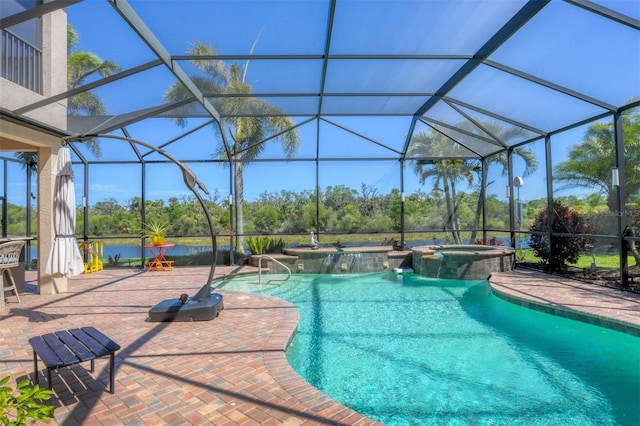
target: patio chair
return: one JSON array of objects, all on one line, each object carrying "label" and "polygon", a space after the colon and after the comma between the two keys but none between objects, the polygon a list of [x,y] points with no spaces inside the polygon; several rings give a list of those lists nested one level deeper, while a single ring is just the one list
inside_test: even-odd
[{"label": "patio chair", "polygon": [[[7,291],[13,291],[19,303],[20,303],[19,295],[11,270],[11,268],[18,266],[19,262],[20,254],[24,246],[24,241],[11,241],[0,244],[0,288],[2,289],[2,293],[0,296],[0,310],[3,310],[5,305],[5,295]],[[4,281],[5,273],[8,278],[8,282]]]}]

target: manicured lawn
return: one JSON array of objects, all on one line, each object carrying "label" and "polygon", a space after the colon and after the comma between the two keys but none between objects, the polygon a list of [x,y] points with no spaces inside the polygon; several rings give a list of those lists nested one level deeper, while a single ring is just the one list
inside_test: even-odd
[{"label": "manicured lawn", "polygon": [[[595,260],[596,264],[599,269],[619,269],[619,258],[618,254],[595,254]],[[536,256],[532,249],[519,249],[516,253],[517,260],[521,262],[540,262],[540,258]],[[593,261],[592,253],[585,253],[581,255],[576,263],[570,263],[567,265],[581,269],[590,268]],[[635,260],[632,256],[628,256],[628,266],[635,266]]]}]

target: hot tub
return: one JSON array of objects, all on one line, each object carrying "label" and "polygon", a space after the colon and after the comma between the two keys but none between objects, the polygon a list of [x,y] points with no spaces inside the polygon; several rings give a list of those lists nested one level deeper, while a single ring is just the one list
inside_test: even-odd
[{"label": "hot tub", "polygon": [[501,272],[512,270],[515,265],[515,249],[501,246],[467,245],[427,245],[412,248],[413,268],[420,275],[428,277],[449,279],[480,280],[486,279],[494,272]]}]

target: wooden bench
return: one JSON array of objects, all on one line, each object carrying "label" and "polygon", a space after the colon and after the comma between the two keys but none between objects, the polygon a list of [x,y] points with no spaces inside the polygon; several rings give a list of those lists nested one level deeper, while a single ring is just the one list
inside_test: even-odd
[{"label": "wooden bench", "polygon": [[119,345],[93,327],[83,327],[59,331],[30,338],[29,342],[34,352],[34,365],[35,383],[38,383],[38,370],[37,359],[38,355],[46,367],[49,389],[51,389],[51,370],[69,366],[86,361],[91,361],[91,372],[95,372],[94,359],[110,355],[110,393],[114,395],[115,352],[120,349]]}]

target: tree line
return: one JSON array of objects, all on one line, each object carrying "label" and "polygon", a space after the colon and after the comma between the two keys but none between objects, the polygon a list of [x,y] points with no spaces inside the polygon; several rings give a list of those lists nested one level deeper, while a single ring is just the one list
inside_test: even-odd
[{"label": "tree line", "polygon": [[[325,187],[320,193],[319,207],[317,215],[315,193],[309,190],[298,192],[286,190],[261,193],[255,201],[244,201],[245,235],[272,235],[305,234],[311,231],[332,234],[383,233],[399,233],[401,229],[401,196],[398,188],[381,195],[374,186],[363,184],[357,189],[342,185]],[[404,215],[405,232],[446,233],[453,242],[452,232],[475,229],[477,200],[480,194],[476,192],[459,192],[456,208],[458,225],[453,231],[450,227],[451,221],[443,192],[434,188],[431,192],[419,191],[405,196]],[[142,229],[142,199],[135,196],[123,204],[113,197],[97,202],[88,208],[89,237],[138,237]],[[165,200],[147,200],[145,206],[145,221],[167,223],[169,236],[205,236],[209,234],[208,225],[200,205],[193,195],[178,198],[174,197]],[[585,199],[574,196],[559,197],[564,203],[584,216],[590,225],[590,232],[609,234],[607,229],[612,221],[608,214],[606,194],[593,194]],[[510,222],[508,202],[489,195],[486,200],[487,218],[486,229],[508,231]],[[204,201],[210,212],[218,235],[229,235],[231,219],[228,206],[223,197],[214,194]],[[8,235],[25,235],[26,207],[8,204]],[[537,214],[546,208],[546,197],[524,203],[524,221],[521,230],[529,230]],[[84,227],[83,209],[79,208],[77,214],[76,234],[81,237]],[[465,233],[474,241],[477,235],[470,231]],[[37,223],[33,219],[32,230],[37,234]],[[32,212],[34,219],[38,212]]]},{"label": "tree line", "polygon": [[[364,233],[401,232],[401,195],[397,188],[386,194],[380,194],[375,187],[363,184],[357,189],[342,185],[327,187],[320,192],[318,215],[315,193],[309,190],[298,192],[286,190],[261,193],[255,201],[245,201],[243,206],[245,221],[244,231],[246,235],[302,234],[318,230],[324,233]],[[113,197],[97,202],[88,208],[88,224],[90,237],[127,237],[138,236],[142,227],[142,199],[135,196],[123,204]],[[190,195],[179,198],[173,197],[166,200],[147,200],[145,204],[145,221],[150,222],[160,222],[168,224],[168,236],[199,236],[208,235],[209,229],[201,207],[194,196]],[[448,216],[441,191],[434,190],[429,193],[418,192],[405,196],[405,229],[411,231],[446,231]],[[227,235],[231,228],[231,219],[228,206],[223,198],[214,193],[205,202],[214,222],[214,226],[218,235]],[[24,234],[26,208],[9,203],[8,233],[15,235]],[[458,206],[462,226],[469,228],[474,222],[475,199],[479,194],[470,193]],[[486,201],[491,205],[502,205],[497,209],[503,214],[492,218],[492,224],[499,228],[507,229],[509,222],[508,203],[491,197]],[[83,209],[79,208],[77,212],[76,234],[81,236],[84,225]],[[32,224],[33,231],[37,232],[35,220]]]}]

